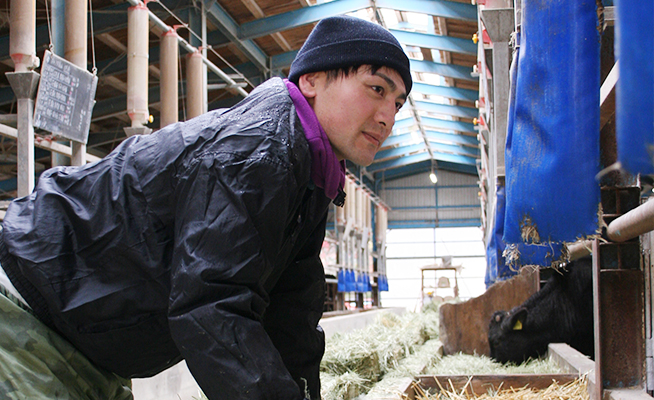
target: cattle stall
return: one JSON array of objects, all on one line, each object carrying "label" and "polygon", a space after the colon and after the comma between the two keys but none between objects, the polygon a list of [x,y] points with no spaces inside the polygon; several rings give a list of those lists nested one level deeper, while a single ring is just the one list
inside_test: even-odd
[{"label": "cattle stall", "polygon": [[599,1],[592,2],[538,2],[526,0],[504,1],[478,1],[480,36],[477,68],[480,75],[480,106],[479,127],[482,156],[479,168],[480,188],[489,195],[482,199],[483,218],[488,265],[486,283],[489,288],[518,274],[521,268],[532,264],[548,274],[565,267],[571,260],[592,255],[592,309],[586,311],[593,314],[594,368],[589,375],[593,384],[589,385],[591,399],[634,397],[650,399],[654,391],[654,364],[652,360],[652,267],[653,225],[652,178],[654,167],[651,151],[653,141],[654,75],[651,59],[653,45],[654,7],[650,2]]}]

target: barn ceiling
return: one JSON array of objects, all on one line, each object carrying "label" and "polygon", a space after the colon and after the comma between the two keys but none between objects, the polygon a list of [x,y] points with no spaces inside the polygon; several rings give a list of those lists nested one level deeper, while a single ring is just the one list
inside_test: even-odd
[{"label": "barn ceiling", "polygon": [[[478,114],[475,103],[478,97],[479,85],[472,68],[477,62],[477,45],[471,40],[477,29],[477,7],[465,0],[149,0],[146,7],[164,24],[176,27],[178,34],[196,48],[205,47],[207,59],[229,77],[229,84],[213,72],[208,73],[208,110],[232,105],[241,100],[243,91],[248,92],[270,76],[285,76],[295,55],[317,21],[328,16],[348,14],[380,23],[389,29],[403,45],[409,55],[415,83],[409,100],[397,117],[393,133],[384,144],[373,164],[366,168],[349,165],[350,172],[375,191],[378,182],[423,173],[433,168],[477,175],[476,163],[479,158],[479,145],[473,120]],[[124,128],[131,124],[126,109],[126,83],[127,9],[139,0],[91,0],[88,70],[97,69],[98,83],[87,151],[100,157],[107,154],[125,137]],[[0,0],[0,124],[15,125],[16,99],[4,73],[13,71],[13,64],[9,56],[9,0]],[[44,51],[52,45],[55,53],[62,53],[62,22],[56,18],[65,0],[37,0],[37,54],[42,61]],[[155,120],[148,126],[155,130],[159,128],[159,50],[161,27],[151,22],[149,50],[149,110]],[[3,136],[0,143],[0,198],[15,198],[15,142]],[[36,149],[37,172],[50,166],[50,152]],[[186,119],[183,82],[180,86],[180,120]],[[183,59],[187,52],[180,48],[180,78],[185,78]],[[49,140],[48,132],[37,130],[37,134]],[[202,46],[203,26],[206,46]]]}]

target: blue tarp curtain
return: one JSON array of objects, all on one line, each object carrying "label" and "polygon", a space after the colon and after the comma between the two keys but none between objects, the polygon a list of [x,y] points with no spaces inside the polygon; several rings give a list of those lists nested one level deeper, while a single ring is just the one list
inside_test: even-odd
[{"label": "blue tarp curtain", "polygon": [[[337,292],[356,292],[363,293],[372,291],[372,286],[370,276],[368,273],[361,273],[351,269],[339,269],[337,276]],[[388,287],[387,280],[385,275],[378,275],[378,291],[388,291]]]},{"label": "blue tarp curtain", "polygon": [[616,58],[618,62],[619,74],[616,90],[616,136],[619,161],[626,170],[632,173],[654,174],[654,64],[651,59],[654,52],[654,3],[650,1],[635,1],[615,0],[616,14]]},{"label": "blue tarp curtain", "polygon": [[562,258],[562,244],[597,232],[598,227],[599,187],[595,177],[599,170],[599,134],[600,42],[596,5],[595,1],[543,0],[523,0],[521,37],[510,105],[505,159],[506,181],[506,204],[503,240],[507,247],[505,252],[506,262],[514,273],[523,265],[536,265],[547,266]]},{"label": "blue tarp curtain", "polygon": [[502,239],[504,227],[505,209],[505,187],[498,184],[497,188],[495,212],[493,228],[486,247],[486,256],[487,266],[485,280],[486,287],[490,286],[494,283],[511,277],[515,273],[507,268],[503,255],[505,247]]}]

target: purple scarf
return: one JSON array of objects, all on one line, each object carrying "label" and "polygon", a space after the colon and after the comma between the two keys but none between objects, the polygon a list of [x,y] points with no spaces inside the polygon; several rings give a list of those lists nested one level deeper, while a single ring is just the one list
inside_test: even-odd
[{"label": "purple scarf", "polygon": [[296,85],[284,78],[285,83],[295,107],[309,145],[312,157],[311,178],[315,185],[324,189],[325,193],[330,199],[335,200],[343,190],[345,179],[345,161],[339,162],[333,151],[332,147],[324,130],[321,126],[313,110],[302,93]]}]

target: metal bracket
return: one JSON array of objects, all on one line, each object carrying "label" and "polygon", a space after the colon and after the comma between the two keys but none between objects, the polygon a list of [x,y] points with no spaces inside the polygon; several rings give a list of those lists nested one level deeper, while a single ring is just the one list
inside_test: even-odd
[{"label": "metal bracket", "polygon": [[514,19],[515,13],[513,8],[504,8],[500,9],[485,9],[481,10],[481,19],[485,26],[489,36],[492,42],[509,42],[512,34],[515,28],[514,23]]}]

